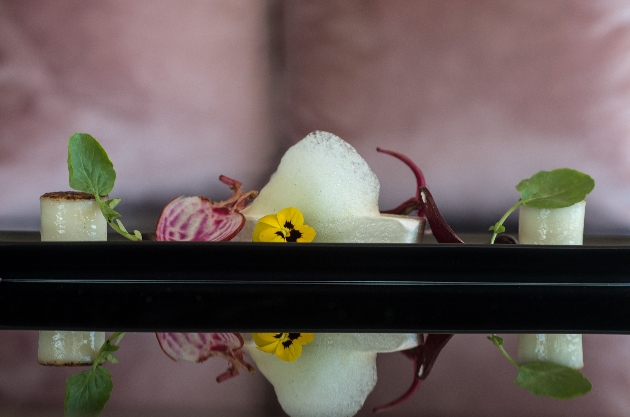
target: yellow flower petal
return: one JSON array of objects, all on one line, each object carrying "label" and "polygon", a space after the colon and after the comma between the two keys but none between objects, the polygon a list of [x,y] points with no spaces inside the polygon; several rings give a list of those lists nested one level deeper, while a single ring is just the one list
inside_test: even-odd
[{"label": "yellow flower petal", "polygon": [[312,333],[300,333],[300,336],[296,339],[292,340],[295,342],[302,345],[305,345],[312,342],[314,339],[314,334]]},{"label": "yellow flower petal", "polygon": [[257,345],[265,344],[276,341],[281,340],[284,335],[285,334],[281,333],[277,332],[278,333],[254,333],[252,334],[253,338]]},{"label": "yellow flower petal", "polygon": [[292,342],[288,340],[284,343],[279,343],[277,347],[275,352],[276,356],[282,360],[289,362],[296,361],[294,360],[298,359],[302,352],[302,344]]},{"label": "yellow flower petal", "polygon": [[280,223],[276,214],[271,214],[263,217],[258,220],[259,223],[267,224],[268,225],[280,229],[283,227],[283,222],[282,224]]},{"label": "yellow flower petal", "polygon": [[277,350],[277,345],[282,341],[282,337],[275,337],[280,333],[253,333],[252,335],[258,349],[264,352],[269,353],[273,353]]},{"label": "yellow flower petal", "polygon": [[256,348],[266,353],[270,353],[271,354],[275,353],[275,352],[280,344],[280,341],[276,341],[267,345],[259,346]]},{"label": "yellow flower petal", "polygon": [[259,242],[287,242],[282,231],[273,227],[268,227],[260,232],[258,236]]},{"label": "yellow flower petal", "polygon": [[294,227],[300,226],[304,224],[304,217],[302,213],[298,209],[294,207],[289,207],[281,210],[277,215],[277,220],[281,227],[284,227],[287,221]]},{"label": "yellow flower petal", "polygon": [[306,225],[301,225],[297,227],[294,229],[300,232],[302,236],[296,240],[299,243],[303,243],[312,242],[314,239],[316,235],[315,229],[310,226]]},{"label": "yellow flower petal", "polygon": [[278,229],[274,227],[264,223],[258,222],[253,232],[252,237],[252,241],[255,242],[262,242],[264,241],[260,239],[260,236],[261,232],[267,229],[272,229],[275,231],[279,230]]}]

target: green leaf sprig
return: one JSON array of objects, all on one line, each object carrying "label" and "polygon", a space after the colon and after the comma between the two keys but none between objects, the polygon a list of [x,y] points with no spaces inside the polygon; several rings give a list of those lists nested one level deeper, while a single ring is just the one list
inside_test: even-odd
[{"label": "green leaf sprig", "polygon": [[521,199],[505,213],[497,223],[488,229],[493,232],[491,243],[494,243],[497,235],[505,231],[503,224],[510,214],[516,210],[519,206],[524,205],[536,208],[561,208],[568,207],[581,201],[594,189],[595,184],[593,179],[588,175],[573,169],[567,168],[562,168],[549,171],[541,171],[533,175],[531,178],[523,180],[516,186],[517,191],[521,194]]},{"label": "green leaf sprig", "polygon": [[117,358],[112,354],[119,349],[119,344],[124,334],[123,332],[116,332],[111,335],[102,346],[90,370],[85,371],[69,377],[66,383],[66,391],[64,403],[64,417],[96,417],[101,413],[110,397],[113,386],[111,375],[107,369],[101,365],[108,361],[112,363],[118,363]]},{"label": "green leaf sprig", "polygon": [[556,399],[568,399],[584,395],[591,391],[592,385],[590,381],[580,372],[572,368],[557,364],[536,362],[520,364],[510,357],[503,347],[503,339],[494,334],[488,338],[500,350],[504,357],[518,369],[519,373],[514,383],[521,388],[525,389],[535,396],[545,396]]},{"label": "green leaf sprig", "polygon": [[113,209],[122,201],[118,198],[103,201],[102,197],[106,196],[110,193],[114,186],[116,175],[113,165],[104,149],[91,135],[83,133],[76,133],[70,137],[68,144],[68,160],[69,184],[71,188],[94,195],[97,203],[109,225],[117,232],[128,239],[135,241],[142,241],[141,233],[136,229],[133,234],[128,232],[119,219],[122,215]]}]

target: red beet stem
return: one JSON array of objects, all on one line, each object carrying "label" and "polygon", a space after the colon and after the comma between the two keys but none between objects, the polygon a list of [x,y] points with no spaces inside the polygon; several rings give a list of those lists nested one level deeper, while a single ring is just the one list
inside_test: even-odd
[{"label": "red beet stem", "polygon": [[411,386],[402,396],[395,400],[387,404],[382,406],[376,407],[373,410],[374,413],[379,413],[383,412],[388,411],[402,404],[412,397],[415,393],[420,387],[422,383],[422,380],[415,378]]},{"label": "red beet stem", "polygon": [[[398,152],[385,149],[377,147],[377,151],[383,153],[388,154],[397,158],[407,165],[413,172],[416,178],[418,190],[421,187],[426,187],[426,181],[423,173],[419,167],[408,157]],[[416,196],[419,197],[419,192]]]},{"label": "red beet stem", "polygon": [[453,336],[453,334],[429,334],[423,347],[421,363],[423,364],[422,375],[417,374],[418,379],[423,380],[427,378],[440,352],[450,340]]},{"label": "red beet stem", "polygon": [[436,239],[439,243],[458,243],[462,244],[464,243],[455,233],[444,219],[439,211],[431,194],[426,187],[419,187],[420,197],[420,206],[425,213],[433,234]]},{"label": "red beet stem", "polygon": [[404,394],[395,400],[385,405],[374,408],[372,412],[377,413],[391,410],[407,401],[420,387],[422,383],[428,376],[439,354],[444,347],[453,336],[453,334],[428,334],[425,340],[421,337],[421,344],[414,348],[400,352],[413,361],[414,377],[412,384]]},{"label": "red beet stem", "polygon": [[395,208],[388,210],[382,210],[381,213],[386,214],[406,215],[415,210],[419,210],[419,205],[417,197],[412,197]]}]

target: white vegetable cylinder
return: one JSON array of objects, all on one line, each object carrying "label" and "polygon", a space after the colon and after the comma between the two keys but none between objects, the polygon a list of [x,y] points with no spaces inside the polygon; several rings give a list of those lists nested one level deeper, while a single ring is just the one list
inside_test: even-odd
[{"label": "white vegetable cylinder", "polygon": [[541,209],[524,206],[521,206],[519,210],[519,243],[524,244],[549,245],[581,245],[583,242],[584,218],[585,214],[585,200],[565,208],[547,209]]},{"label": "white vegetable cylinder", "polygon": [[[55,192],[45,194],[40,197],[41,235],[41,240],[45,242],[56,241],[107,241],[107,224],[93,196],[89,194],[78,192]],[[39,364],[57,366],[88,365],[92,364],[105,340],[105,332],[77,331],[39,331],[38,360]]]},{"label": "white vegetable cylinder", "polygon": [[[519,244],[550,245],[581,245],[583,241],[584,218],[585,212],[585,200],[566,208],[548,209],[541,209],[524,206],[520,206],[519,219]],[[545,362],[563,365],[578,369],[583,368],[582,334],[519,334],[518,339],[518,358],[520,363],[535,362]]]},{"label": "white vegetable cylinder", "polygon": [[107,241],[107,223],[98,206],[94,197],[90,194],[78,192],[55,192],[45,194],[40,197],[41,241]]}]

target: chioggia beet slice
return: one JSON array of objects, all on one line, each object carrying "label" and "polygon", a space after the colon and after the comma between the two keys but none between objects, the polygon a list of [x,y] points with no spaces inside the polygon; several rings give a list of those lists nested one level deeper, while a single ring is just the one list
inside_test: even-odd
[{"label": "chioggia beet slice", "polygon": [[217,383],[238,375],[239,368],[244,369],[251,373],[254,373],[254,368],[244,361],[243,354],[241,349],[244,343],[242,337],[237,333],[176,333],[156,333],[158,341],[162,349],[169,357],[175,361],[179,361],[200,363],[213,356],[218,356],[228,360],[229,364],[228,370],[217,377]]},{"label": "chioggia beet slice", "polygon": [[185,197],[177,197],[169,202],[164,208],[158,222],[156,230],[156,240],[161,241],[228,241],[238,234],[245,224],[245,217],[239,212],[246,206],[246,200],[256,198],[257,192],[253,191],[244,194],[241,189],[241,183],[222,175],[219,179],[233,190],[233,194],[229,199],[222,202],[214,202],[203,196]]}]

